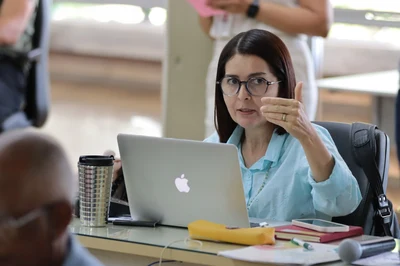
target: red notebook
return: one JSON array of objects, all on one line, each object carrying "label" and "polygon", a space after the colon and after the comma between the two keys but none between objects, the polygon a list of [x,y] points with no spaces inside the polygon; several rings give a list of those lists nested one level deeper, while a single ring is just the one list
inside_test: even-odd
[{"label": "red notebook", "polygon": [[354,226],[350,226],[349,232],[340,232],[330,233],[320,232],[292,225],[283,226],[275,227],[275,238],[280,239],[289,240],[295,237],[299,238],[305,241],[313,242],[317,242],[324,243],[342,239],[355,236],[362,235],[363,231],[362,227]]}]

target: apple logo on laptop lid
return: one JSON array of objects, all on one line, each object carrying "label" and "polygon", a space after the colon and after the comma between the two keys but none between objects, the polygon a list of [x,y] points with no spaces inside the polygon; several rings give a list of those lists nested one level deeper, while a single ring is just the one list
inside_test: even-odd
[{"label": "apple logo on laptop lid", "polygon": [[188,193],[190,190],[190,188],[188,184],[188,179],[186,179],[184,174],[182,174],[181,177],[177,177],[175,180],[175,185],[179,192]]}]

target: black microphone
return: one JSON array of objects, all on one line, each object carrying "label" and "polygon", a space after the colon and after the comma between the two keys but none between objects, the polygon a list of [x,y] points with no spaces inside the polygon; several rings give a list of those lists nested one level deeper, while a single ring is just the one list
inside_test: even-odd
[{"label": "black microphone", "polygon": [[376,255],[386,252],[391,251],[395,248],[396,244],[394,238],[390,237],[381,237],[372,240],[362,241],[358,241],[351,239],[346,239],[342,241],[339,245],[338,250],[339,257],[345,262],[350,263],[359,259]]}]

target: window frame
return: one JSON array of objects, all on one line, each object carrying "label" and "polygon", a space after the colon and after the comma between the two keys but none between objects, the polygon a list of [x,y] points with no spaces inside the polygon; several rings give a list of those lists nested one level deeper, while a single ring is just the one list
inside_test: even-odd
[{"label": "window frame", "polygon": [[[338,8],[334,8],[334,22],[339,23],[354,24],[370,26],[387,27],[400,27],[400,12],[387,12],[368,10],[361,10]],[[54,3],[61,2],[73,2],[77,3],[100,4],[124,4],[135,5],[140,6],[144,8],[159,7],[167,8],[167,0],[53,0]],[[398,21],[378,20],[369,20],[365,18],[366,14],[371,14],[376,17],[379,17],[387,15],[391,15],[399,18]]]},{"label": "window frame", "polygon": [[[356,10],[352,9],[334,8],[334,23],[341,23],[361,25],[367,26],[386,27],[391,27],[400,28],[400,12],[387,12],[367,10]],[[366,14],[371,14],[375,17],[381,17],[386,15],[390,15],[398,17],[398,21],[385,20],[371,19],[373,20],[366,19]]]},{"label": "window frame", "polygon": [[131,5],[142,6],[140,7],[145,8],[160,7],[167,8],[167,0],[53,0],[53,3],[70,2],[80,3],[91,4],[122,4]]}]

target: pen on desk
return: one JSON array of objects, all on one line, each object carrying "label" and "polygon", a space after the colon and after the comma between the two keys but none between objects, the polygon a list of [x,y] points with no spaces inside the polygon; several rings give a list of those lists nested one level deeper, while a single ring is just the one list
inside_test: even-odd
[{"label": "pen on desk", "polygon": [[313,250],[313,249],[312,245],[308,243],[296,238],[292,238],[291,241],[292,243],[297,245],[300,246],[301,246],[308,250]]}]

